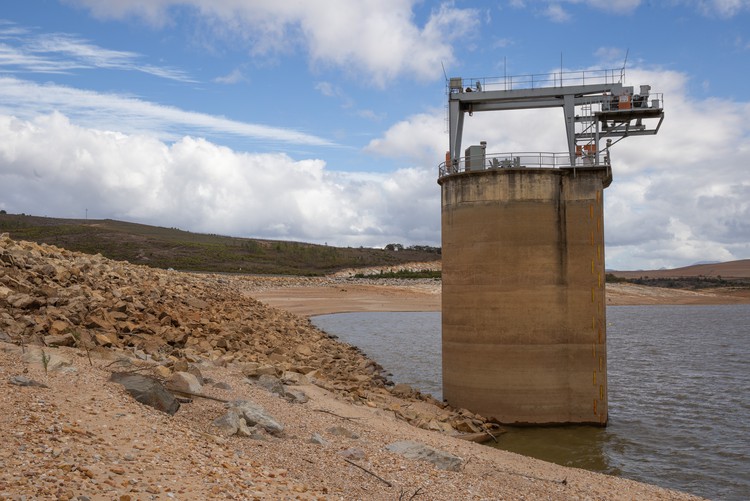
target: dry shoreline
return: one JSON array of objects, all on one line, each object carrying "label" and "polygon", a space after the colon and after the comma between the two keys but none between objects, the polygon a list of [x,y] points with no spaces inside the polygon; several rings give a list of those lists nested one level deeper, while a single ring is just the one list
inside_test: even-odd
[{"label": "dry shoreline", "polygon": [[[425,279],[421,280],[375,280],[334,277],[313,278],[301,277],[245,277],[243,281],[246,291],[259,301],[304,316],[351,312],[368,312],[441,311],[441,287],[439,281]],[[653,287],[622,283],[607,284],[607,304],[612,306],[631,305],[697,305],[750,304],[750,290],[717,289],[694,291]]]}]

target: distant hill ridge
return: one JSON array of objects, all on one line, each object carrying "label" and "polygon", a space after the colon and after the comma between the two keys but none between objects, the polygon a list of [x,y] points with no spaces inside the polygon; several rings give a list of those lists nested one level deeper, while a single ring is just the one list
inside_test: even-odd
[{"label": "distant hill ridge", "polygon": [[611,270],[607,272],[619,277],[628,279],[647,278],[709,277],[715,278],[732,279],[750,278],[750,259],[743,259],[721,263],[699,264],[673,269],[661,270],[647,270],[625,271]]},{"label": "distant hill ridge", "polygon": [[68,250],[90,254],[101,254],[107,258],[164,269],[173,268],[178,270],[252,274],[269,274],[309,276],[331,274],[345,269],[377,267],[381,268],[398,267],[408,263],[440,261],[439,249],[422,246],[407,248],[397,245],[391,250],[384,249],[341,247],[298,242],[255,239],[196,233],[181,230],[113,220],[71,219],[52,218],[0,212],[0,233],[8,233],[12,239],[55,245]]}]

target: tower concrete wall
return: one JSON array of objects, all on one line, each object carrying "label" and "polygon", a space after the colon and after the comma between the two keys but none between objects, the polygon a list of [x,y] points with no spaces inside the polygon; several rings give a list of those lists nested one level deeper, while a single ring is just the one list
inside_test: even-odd
[{"label": "tower concrete wall", "polygon": [[442,316],[443,397],[454,406],[465,408],[508,424],[545,424],[584,423],[607,424],[607,391],[603,193],[611,178],[608,167],[569,169],[497,169],[446,175],[439,180],[442,193]]}]

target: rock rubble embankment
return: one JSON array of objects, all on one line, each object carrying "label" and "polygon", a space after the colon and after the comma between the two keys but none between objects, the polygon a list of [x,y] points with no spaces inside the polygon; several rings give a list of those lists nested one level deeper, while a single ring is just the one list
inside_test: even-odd
[{"label": "rock rubble embankment", "polygon": [[[5,235],[0,238],[0,335],[10,342],[41,345],[85,346],[89,349],[121,352],[162,367],[159,375],[168,376],[177,363],[207,361],[222,366],[238,366],[249,378],[268,373],[277,376],[287,373],[308,375],[318,386],[337,393],[348,402],[366,405],[378,405],[371,394],[382,394],[392,387],[378,364],[365,356],[355,347],[339,342],[317,329],[307,320],[284,311],[268,307],[246,295],[248,281],[223,275],[191,274],[145,267],[29,242],[16,242]],[[451,433],[462,432],[479,433],[486,425],[483,418],[464,411],[460,413],[447,408],[430,397],[399,385],[399,396],[419,398],[439,407],[440,411],[430,415],[407,409],[395,409],[401,417],[419,427]],[[342,277],[307,280],[338,283],[347,280]],[[259,283],[280,281],[258,278]]]}]

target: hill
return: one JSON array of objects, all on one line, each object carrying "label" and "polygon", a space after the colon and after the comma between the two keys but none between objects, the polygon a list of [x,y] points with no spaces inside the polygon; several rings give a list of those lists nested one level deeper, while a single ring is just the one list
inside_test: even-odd
[{"label": "hill", "polygon": [[618,277],[629,279],[646,278],[699,278],[697,277],[732,279],[745,279],[750,278],[750,259],[739,260],[721,263],[699,264],[673,269],[656,270],[616,271],[607,271]]},{"label": "hill", "polygon": [[626,281],[634,284],[665,288],[674,288],[694,290],[721,289],[736,291],[747,291],[750,287],[750,259],[719,263],[698,264],[674,269],[626,271],[607,271],[607,283],[613,283]]},{"label": "hill", "polygon": [[350,268],[399,266],[408,263],[440,260],[439,249],[423,247],[393,250],[328,246],[297,242],[266,240],[195,233],[172,228],[159,227],[107,219],[101,220],[64,219],[0,213],[0,233],[9,233],[10,238],[54,245],[74,251],[102,255],[108,258],[165,269],[170,268],[182,270],[231,273],[301,275],[322,275]]}]

